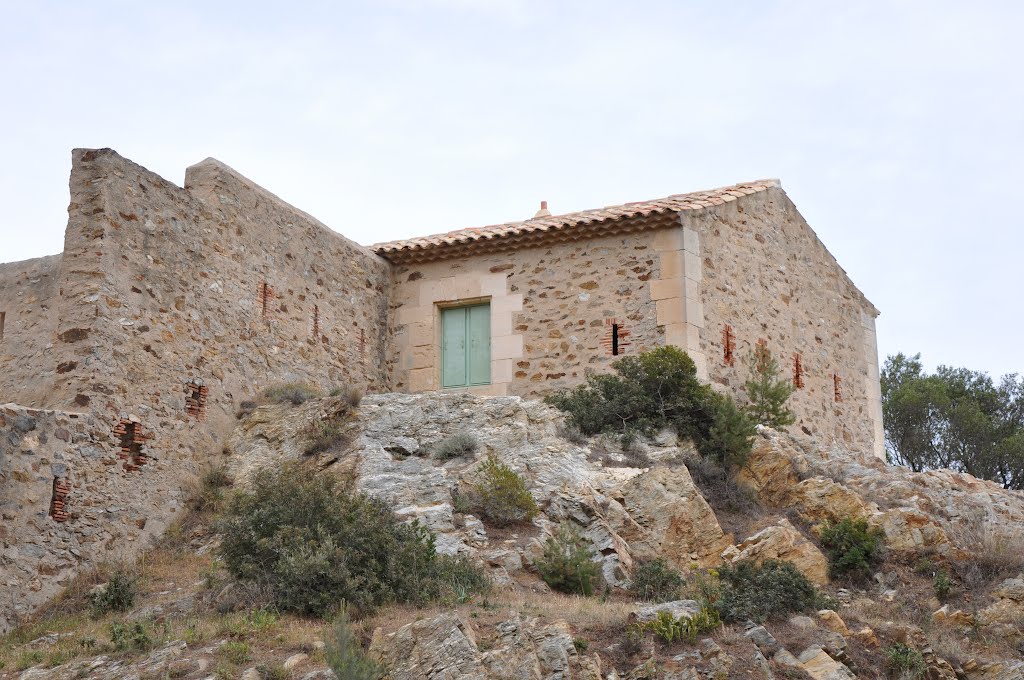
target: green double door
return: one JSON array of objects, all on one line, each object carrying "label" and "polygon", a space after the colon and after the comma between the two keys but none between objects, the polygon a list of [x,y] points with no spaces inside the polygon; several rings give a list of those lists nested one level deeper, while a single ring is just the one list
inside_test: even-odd
[{"label": "green double door", "polygon": [[490,313],[489,304],[441,309],[442,339],[442,387],[447,388],[490,384]]}]

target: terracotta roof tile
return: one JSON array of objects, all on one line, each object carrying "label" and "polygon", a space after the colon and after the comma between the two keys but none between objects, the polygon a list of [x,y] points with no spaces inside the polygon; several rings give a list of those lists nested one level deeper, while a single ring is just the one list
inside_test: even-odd
[{"label": "terracotta roof tile", "polygon": [[429,258],[436,255],[424,251],[445,250],[453,246],[464,248],[497,240],[534,234],[545,234],[576,229],[588,229],[600,232],[601,225],[614,223],[625,218],[641,218],[687,210],[698,210],[734,201],[745,196],[781,186],[776,179],[766,179],[710,190],[674,195],[662,198],[565,214],[539,217],[517,222],[463,229],[451,232],[375,244],[369,248],[381,256],[397,259],[416,258]]}]

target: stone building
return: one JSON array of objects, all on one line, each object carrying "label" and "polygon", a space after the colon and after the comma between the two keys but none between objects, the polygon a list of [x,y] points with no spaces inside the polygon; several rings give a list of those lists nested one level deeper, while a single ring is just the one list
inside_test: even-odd
[{"label": "stone building", "polygon": [[24,596],[15,603],[0,602],[0,630],[57,591],[81,563],[141,544],[162,532],[182,504],[183,482],[216,461],[240,404],[273,383],[304,380],[325,388],[350,382],[373,392],[463,389],[481,393],[533,396],[577,384],[589,370],[605,371],[616,358],[668,343],[686,349],[710,383],[737,394],[746,376],[742,358],[759,341],[766,342],[799,387],[792,400],[799,432],[869,454],[883,452],[873,308],[820,242],[775,180],[559,216],[542,213],[525,221],[362,248],[212,158],[188,168],[182,188],[106,149],[73,151],[68,225],[62,254],[0,265],[0,582]]}]

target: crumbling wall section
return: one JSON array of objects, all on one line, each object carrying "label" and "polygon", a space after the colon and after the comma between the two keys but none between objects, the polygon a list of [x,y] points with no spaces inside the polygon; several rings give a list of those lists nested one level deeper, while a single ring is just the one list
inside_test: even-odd
[{"label": "crumbling wall section", "polygon": [[20,402],[30,405],[42,403],[49,389],[55,368],[49,358],[56,320],[56,309],[59,296],[59,280],[62,255],[56,255],[0,265],[0,368],[0,403],[13,400],[16,395]]},{"label": "crumbling wall section", "polygon": [[127,556],[145,534],[162,533],[182,505],[181,492],[169,460],[154,461],[150,477],[144,482],[138,476],[122,474],[122,465],[106,419],[88,414],[32,409],[12,404],[0,405],[0,532],[0,593],[0,633],[4,632],[59,592],[82,564]]}]

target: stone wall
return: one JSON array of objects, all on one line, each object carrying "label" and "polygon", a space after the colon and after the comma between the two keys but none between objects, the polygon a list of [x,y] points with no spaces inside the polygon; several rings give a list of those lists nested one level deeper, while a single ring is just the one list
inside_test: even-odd
[{"label": "stone wall", "polygon": [[[380,392],[390,387],[387,360],[390,265],[211,158],[188,169],[183,189],[106,149],[74,151],[69,216],[64,255],[3,266],[0,275],[0,311],[6,311],[1,402],[16,402],[75,414],[44,415],[26,446],[33,451],[45,449],[48,460],[64,457],[76,508],[104,505],[106,514],[73,513],[59,526],[39,510],[44,487],[58,475],[41,463],[29,473],[3,476],[5,522],[19,538],[43,525],[65,539],[38,546],[42,562],[59,562],[59,567],[45,567],[48,585],[65,577],[64,546],[109,536],[113,546],[130,551],[161,532],[175,512],[181,489],[201,468],[219,464],[224,438],[233,426],[238,405],[274,382],[306,381],[325,391],[347,383]],[[71,431],[68,418],[87,425],[88,456],[50,430]],[[76,547],[87,561],[91,552]]]},{"label": "stone wall", "polygon": [[61,260],[61,254],[0,265],[0,368],[0,403],[17,400],[28,405],[34,405],[44,400],[50,388],[50,381],[44,380],[43,367],[49,363],[45,355],[54,335]]},{"label": "stone wall", "polygon": [[[875,307],[858,290],[779,187],[717,207],[681,213],[684,239],[689,245],[685,265],[685,279],[699,291],[699,297],[686,303],[697,310],[699,345],[689,349],[704,355],[710,381],[738,394],[750,371],[744,362],[758,340],[763,339],[778,361],[784,376],[793,377],[795,357],[799,355],[804,386],[796,391],[789,404],[799,418],[793,429],[851,449],[884,456],[881,432],[881,409],[874,330]],[[731,363],[726,358],[726,325],[733,346]]]},{"label": "stone wall", "polygon": [[[480,394],[540,395],[581,382],[587,370],[606,371],[613,360],[664,344],[665,327],[659,324],[649,282],[660,279],[662,232],[641,232],[474,256],[460,259],[396,266],[394,270],[394,390],[416,392],[440,388],[440,348],[439,305],[487,299],[491,305],[491,385],[469,389]],[[612,323],[619,326],[621,355],[613,357],[611,344]]]},{"label": "stone wall", "polygon": [[123,459],[111,445],[109,425],[105,418],[87,414],[33,409],[9,404],[0,406],[0,536],[0,628],[2,633],[59,591],[82,565],[99,560],[115,560],[130,554],[144,535],[161,534],[182,504],[180,486],[160,481],[176,479],[172,460],[152,460],[146,479],[121,473]]}]

